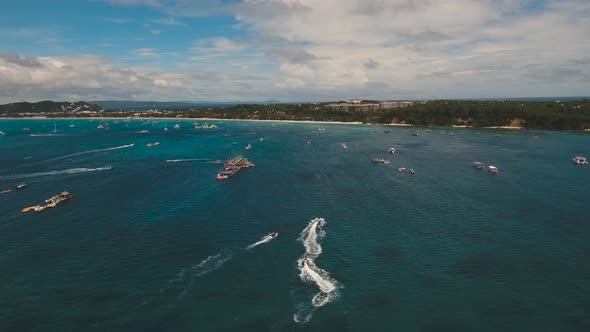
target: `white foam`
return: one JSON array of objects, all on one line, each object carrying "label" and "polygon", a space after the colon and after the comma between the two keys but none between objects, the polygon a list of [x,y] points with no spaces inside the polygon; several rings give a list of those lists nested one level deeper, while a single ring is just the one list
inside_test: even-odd
[{"label": "white foam", "polygon": [[64,170],[51,171],[34,173],[22,174],[13,175],[5,176],[0,176],[0,180],[10,180],[26,178],[38,177],[45,176],[58,175],[71,174],[82,173],[102,171],[109,170],[109,168],[102,167],[98,168],[76,168]]},{"label": "white foam", "polygon": [[263,237],[258,241],[246,247],[246,250],[248,250],[260,245],[263,244],[267,243],[273,240],[274,238],[276,238],[269,234]]},{"label": "white foam", "polygon": [[133,147],[136,144],[132,143],[130,144],[107,148],[90,150],[86,151],[79,152],[58,157],[51,159],[45,161],[49,162],[68,158],[81,155],[100,152],[111,151]]},{"label": "white foam", "polygon": [[339,296],[339,290],[341,286],[338,282],[330,276],[328,272],[320,268],[314,263],[313,259],[317,258],[322,252],[322,248],[319,241],[326,235],[322,228],[326,223],[323,218],[315,218],[309,222],[307,226],[300,234],[299,240],[303,243],[305,250],[305,254],[297,260],[297,265],[300,271],[299,276],[303,282],[315,284],[319,290],[311,299],[311,305],[303,303],[299,304],[293,318],[295,322],[302,323],[308,322],[311,318],[315,309],[323,306],[331,302]]},{"label": "white foam", "polygon": [[169,163],[183,162],[200,161],[215,161],[214,159],[204,158],[195,158],[191,159],[169,159],[165,161]]}]

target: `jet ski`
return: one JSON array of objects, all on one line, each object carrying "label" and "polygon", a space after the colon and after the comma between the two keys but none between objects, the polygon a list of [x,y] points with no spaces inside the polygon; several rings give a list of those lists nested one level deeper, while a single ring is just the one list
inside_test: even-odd
[{"label": "jet ski", "polygon": [[278,235],[278,233],[276,232],[272,232],[267,235],[273,238],[276,238]]}]

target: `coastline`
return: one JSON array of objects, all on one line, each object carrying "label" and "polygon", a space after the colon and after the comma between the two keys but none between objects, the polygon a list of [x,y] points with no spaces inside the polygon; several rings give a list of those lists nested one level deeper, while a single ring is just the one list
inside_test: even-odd
[{"label": "coastline", "polygon": [[[187,117],[180,118],[172,117],[174,118],[162,117],[155,118],[153,117],[50,117],[43,118],[37,117],[7,117],[3,118],[0,118],[0,120],[147,120],[158,121],[162,120],[173,121],[184,121],[188,120],[193,121],[224,121],[247,122],[278,122],[291,123],[322,124],[343,124],[362,125],[365,123],[359,122],[329,121],[298,120],[274,120],[252,119],[233,119],[211,118],[185,118]],[[366,125],[374,125],[372,124],[366,123]]]}]

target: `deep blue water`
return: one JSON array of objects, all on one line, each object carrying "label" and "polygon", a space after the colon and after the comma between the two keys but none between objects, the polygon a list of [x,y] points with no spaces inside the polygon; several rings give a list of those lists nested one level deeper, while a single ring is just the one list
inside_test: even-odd
[{"label": "deep blue water", "polygon": [[[180,122],[181,129],[163,132],[164,123],[115,121],[57,120],[57,136],[29,136],[53,132],[54,120],[0,120],[0,158],[0,191],[25,181],[29,187],[0,196],[0,331],[590,331],[590,168],[573,166],[573,155],[590,155],[590,135],[575,133],[435,128],[414,138],[408,128],[376,126],[242,122],[218,122],[219,129],[193,129],[192,121]],[[324,218],[321,254],[311,257],[324,274],[319,276],[337,285],[331,302],[314,309],[310,301],[320,290],[314,282],[302,282],[297,262],[306,252],[299,235],[314,217]],[[257,165],[222,183],[215,180],[220,166],[211,161],[230,157],[242,153]],[[39,213],[20,213],[21,208],[41,203],[47,198],[67,189],[76,198]],[[477,160],[500,167],[497,176],[470,167]],[[280,232],[278,238],[250,249],[245,249],[272,231]],[[313,313],[306,324],[294,322],[294,313]],[[389,158],[391,165],[375,165],[369,161],[374,157]],[[414,176],[396,171],[401,166],[417,169]],[[398,149],[396,156],[385,153],[390,145]],[[108,129],[97,129],[98,123],[108,123]],[[167,159],[192,159],[170,164]],[[157,141],[162,144],[149,148],[145,144]],[[104,150],[134,143],[133,147]],[[95,170],[109,164],[113,170]],[[150,134],[136,133],[145,128]]]}]

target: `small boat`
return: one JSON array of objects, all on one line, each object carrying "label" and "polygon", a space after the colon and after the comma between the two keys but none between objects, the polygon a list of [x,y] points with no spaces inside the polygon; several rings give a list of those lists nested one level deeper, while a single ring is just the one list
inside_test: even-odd
[{"label": "small boat", "polygon": [[388,148],[387,152],[393,154],[397,153],[397,150],[393,147],[389,147],[391,148]]},{"label": "small boat", "polygon": [[180,126],[178,123],[174,125],[173,128],[174,129],[179,129],[180,127]]},{"label": "small boat", "polygon": [[269,236],[273,238],[275,238],[279,235],[278,234],[277,232],[272,232],[267,235],[268,236]]},{"label": "small boat", "polygon": [[32,158],[32,156],[28,156],[23,159],[25,160],[31,160]]},{"label": "small boat", "polygon": [[388,164],[391,162],[387,160],[386,159],[378,158],[373,158],[372,161],[372,163],[379,164]]},{"label": "small boat", "polygon": [[245,148],[246,150],[250,150],[252,147],[251,143],[250,145],[249,143]]},{"label": "small boat", "polygon": [[204,123],[206,124],[203,124],[202,128],[207,129],[211,127],[207,124],[209,123]]},{"label": "small boat", "polygon": [[149,133],[149,131],[147,130],[142,130],[137,133],[144,134]]},{"label": "small boat", "polygon": [[410,169],[410,174],[414,175],[415,173],[416,175],[416,171],[414,169]]},{"label": "small boat", "polygon": [[259,141],[263,141],[263,138],[260,138]]},{"label": "small boat", "polygon": [[217,125],[215,124],[210,124],[212,125],[208,128],[214,129],[217,128]]},{"label": "small boat", "polygon": [[479,162],[473,162],[472,165],[473,168],[478,169],[483,169],[484,166],[483,163]]},{"label": "small boat", "polygon": [[6,135],[6,133],[0,130],[0,135]]},{"label": "small boat", "polygon": [[491,165],[489,166],[488,167],[488,171],[493,174],[498,174],[499,171],[497,167]]},{"label": "small boat", "polygon": [[96,170],[100,171],[111,170],[112,168],[113,167],[109,165],[105,165],[105,166],[97,168]]},{"label": "small boat", "polygon": [[155,142],[153,143],[147,143],[146,146],[149,147],[157,146],[161,143],[159,142]]},{"label": "small boat", "polygon": [[16,187],[17,190],[19,190],[24,188],[28,185],[25,183],[20,183],[22,184],[17,184]]},{"label": "small boat", "polygon": [[588,159],[587,157],[577,156],[573,158],[573,162],[577,165],[587,165],[589,164]]},{"label": "small boat", "polygon": [[342,149],[347,149],[348,148],[346,144],[344,143],[339,144],[341,145]]},{"label": "small boat", "polygon": [[425,132],[429,133],[432,131],[430,129],[426,129]]},{"label": "small boat", "polygon": [[100,123],[97,127],[97,129],[104,129],[104,126],[101,124]]},{"label": "small boat", "polygon": [[399,170],[397,171],[402,172],[406,172],[407,169],[405,167],[401,167],[397,169]]},{"label": "small boat", "polygon": [[419,136],[419,133],[418,132],[414,132],[413,131],[412,136]]},{"label": "small boat", "polygon": [[67,127],[72,128],[76,127],[75,126],[74,124],[71,124]]},{"label": "small boat", "polygon": [[316,130],[321,131],[325,131],[325,128],[319,128]]},{"label": "small boat", "polygon": [[8,189],[6,190],[0,191],[0,194],[3,194],[12,192],[12,189]]}]

